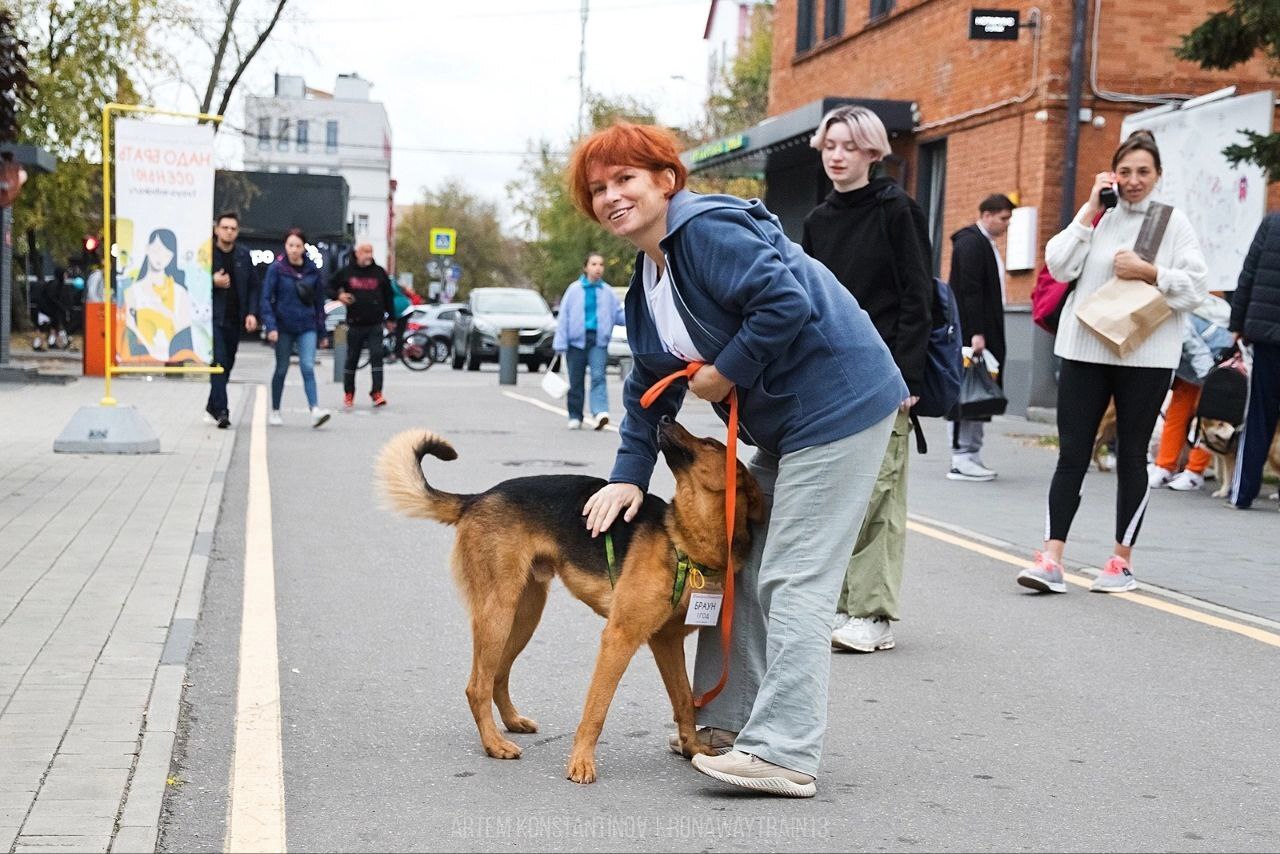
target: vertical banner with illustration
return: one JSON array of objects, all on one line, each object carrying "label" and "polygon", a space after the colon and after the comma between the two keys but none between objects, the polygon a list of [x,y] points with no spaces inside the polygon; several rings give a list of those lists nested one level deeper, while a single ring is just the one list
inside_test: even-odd
[{"label": "vertical banner with illustration", "polygon": [[119,118],[115,125],[115,158],[117,309],[116,354],[119,363],[140,364],[193,362],[206,365],[212,361],[211,310],[211,230],[214,182],[213,127],[209,125],[179,125]]}]

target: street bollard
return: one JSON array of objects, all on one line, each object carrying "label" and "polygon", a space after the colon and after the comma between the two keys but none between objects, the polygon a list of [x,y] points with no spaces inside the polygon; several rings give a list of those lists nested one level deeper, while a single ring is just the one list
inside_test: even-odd
[{"label": "street bollard", "polygon": [[343,373],[345,366],[347,347],[347,324],[339,323],[332,332],[333,376],[333,381],[339,383],[344,381]]},{"label": "street bollard", "polygon": [[519,334],[518,328],[505,328],[500,330],[499,337],[499,384],[504,385],[517,385]]}]

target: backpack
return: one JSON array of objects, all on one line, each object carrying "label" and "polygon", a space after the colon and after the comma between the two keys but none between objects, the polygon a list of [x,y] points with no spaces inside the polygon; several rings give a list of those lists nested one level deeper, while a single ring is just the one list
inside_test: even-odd
[{"label": "backpack", "polygon": [[[930,331],[927,347],[923,389],[918,401],[911,411],[910,415],[919,453],[927,453],[927,444],[918,417],[942,417],[952,410],[958,401],[963,371],[962,336],[957,305],[949,285],[940,278],[934,277],[933,311],[935,322]],[[888,185],[877,193],[878,211],[886,242],[890,241],[884,203],[896,187]],[[893,273],[897,287],[897,270],[894,266]]]},{"label": "backpack", "polygon": [[[1196,409],[1197,431],[1201,442],[1211,451],[1221,454],[1229,454],[1235,451],[1245,419],[1249,387],[1248,368],[1243,357],[1238,351],[1214,367],[1205,377]],[[1219,431],[1205,432],[1205,420],[1221,422],[1232,428],[1227,436]]]}]

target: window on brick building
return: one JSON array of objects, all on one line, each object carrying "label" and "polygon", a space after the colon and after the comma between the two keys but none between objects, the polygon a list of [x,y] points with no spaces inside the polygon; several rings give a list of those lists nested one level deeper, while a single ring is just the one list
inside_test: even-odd
[{"label": "window on brick building", "polygon": [[874,21],[891,13],[894,7],[894,0],[870,0],[869,20]]},{"label": "window on brick building", "polygon": [[845,6],[844,0],[826,0],[824,22],[824,39],[830,39],[841,35],[844,30]]},{"label": "window on brick building", "polygon": [[812,48],[815,42],[815,26],[816,22],[815,7],[817,0],[797,0],[796,49],[796,53],[802,53]]},{"label": "window on brick building", "polygon": [[926,215],[932,250],[932,264],[935,275],[940,275],[941,253],[943,242],[943,218],[946,189],[947,142],[946,138],[920,145],[917,189],[916,196]]}]

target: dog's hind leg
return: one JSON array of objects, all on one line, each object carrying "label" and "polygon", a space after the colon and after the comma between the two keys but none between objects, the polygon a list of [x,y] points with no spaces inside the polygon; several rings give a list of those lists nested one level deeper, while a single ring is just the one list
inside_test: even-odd
[{"label": "dog's hind leg", "polygon": [[672,704],[674,719],[685,756],[692,756],[699,753],[710,754],[715,753],[710,747],[699,743],[695,734],[695,722],[692,693],[685,662],[684,639],[686,633],[681,625],[668,625],[651,638],[648,642]]},{"label": "dog's hind leg", "polygon": [[509,690],[510,671],[515,660],[525,647],[538,625],[548,594],[549,582],[531,578],[523,591],[493,686],[494,701],[508,732],[537,733],[537,723],[519,714],[511,700]]},{"label": "dog's hind leg", "polygon": [[521,748],[499,733],[494,720],[492,707],[495,680],[501,664],[516,610],[515,602],[502,601],[505,597],[495,597],[489,600],[486,607],[474,610],[472,618],[473,644],[473,668],[466,690],[466,695],[486,753],[491,757],[503,759],[517,759],[521,754]]}]

